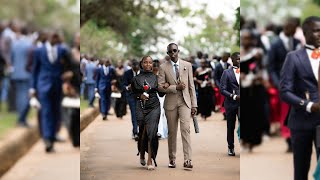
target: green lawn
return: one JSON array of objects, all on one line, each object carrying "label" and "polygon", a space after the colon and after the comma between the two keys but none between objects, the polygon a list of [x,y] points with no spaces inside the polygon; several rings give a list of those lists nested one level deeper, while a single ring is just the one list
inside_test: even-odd
[{"label": "green lawn", "polygon": [[84,100],[82,96],[80,100],[80,114],[81,112],[81,111],[86,110],[84,109],[88,108],[88,104],[89,104],[88,100]]},{"label": "green lawn", "polygon": [[[18,114],[14,112],[7,112],[7,109],[6,104],[2,104],[1,110],[0,113],[0,139],[11,129],[15,127],[16,127],[16,125]],[[30,109],[29,113],[28,114],[28,120],[36,116],[35,115],[36,111],[34,109]]]}]

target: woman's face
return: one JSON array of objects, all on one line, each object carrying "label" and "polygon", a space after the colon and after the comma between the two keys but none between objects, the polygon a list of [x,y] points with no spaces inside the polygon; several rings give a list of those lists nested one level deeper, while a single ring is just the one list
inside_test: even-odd
[{"label": "woman's face", "polygon": [[150,73],[153,69],[153,59],[152,61],[151,57],[148,57],[144,59],[142,63],[142,66],[144,71],[149,71]]}]

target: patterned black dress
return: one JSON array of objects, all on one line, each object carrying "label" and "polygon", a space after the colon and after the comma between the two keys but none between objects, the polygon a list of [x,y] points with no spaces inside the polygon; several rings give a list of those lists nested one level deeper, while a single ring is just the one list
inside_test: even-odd
[{"label": "patterned black dress", "polygon": [[[151,144],[151,156],[155,163],[155,167],[157,164],[155,160],[156,158],[159,144],[157,135],[158,127],[160,116],[161,111],[160,104],[157,94],[158,90],[158,85],[157,76],[150,72],[143,72],[133,78],[131,86],[132,86],[132,90],[136,97],[138,101],[136,107],[136,115],[139,128],[139,132],[138,134],[139,138],[138,143],[138,149],[139,153],[138,154],[144,151],[148,153],[148,142],[152,143]],[[149,94],[149,99],[144,102],[138,98],[145,92]],[[144,90],[144,86],[147,84],[150,88],[148,90]]]}]

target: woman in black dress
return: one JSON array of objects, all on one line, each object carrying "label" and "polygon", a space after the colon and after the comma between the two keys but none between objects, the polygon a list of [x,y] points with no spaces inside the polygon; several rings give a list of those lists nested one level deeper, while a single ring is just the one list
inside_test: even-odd
[{"label": "woman in black dress", "polygon": [[160,103],[157,95],[158,87],[158,83],[157,76],[152,72],[153,66],[153,61],[150,56],[146,56],[142,58],[141,64],[143,71],[138,75],[133,78],[131,86],[134,93],[138,100],[136,108],[136,115],[139,128],[138,150],[140,154],[140,161],[141,165],[145,166],[145,152],[149,153],[148,154],[148,161],[147,159],[148,170],[153,170],[152,159],[157,167],[155,159],[157,155],[158,147],[159,144],[157,134],[160,115],[161,110],[160,107]]},{"label": "woman in black dress", "polygon": [[212,97],[214,97],[214,92],[212,87],[211,68],[207,68],[207,63],[205,59],[201,59],[200,64],[201,62],[201,67],[197,68],[195,72],[196,82],[198,86],[198,105],[199,105],[198,109],[199,109],[198,113],[200,113],[203,120],[206,120],[209,116],[210,118],[212,109],[214,109],[214,102]]},{"label": "woman in black dress", "polygon": [[240,74],[241,81],[240,88],[242,99],[246,100],[241,102],[241,132],[240,136],[241,140],[241,144],[244,151],[252,151],[253,147],[259,145],[262,141],[262,137],[265,125],[268,121],[267,116],[265,109],[265,106],[267,102],[267,93],[265,88],[267,76],[266,72],[261,62],[263,53],[262,49],[255,47],[254,44],[255,41],[253,33],[249,30],[243,30],[241,37],[241,43],[240,50],[241,58],[240,64],[241,70],[241,76]]}]

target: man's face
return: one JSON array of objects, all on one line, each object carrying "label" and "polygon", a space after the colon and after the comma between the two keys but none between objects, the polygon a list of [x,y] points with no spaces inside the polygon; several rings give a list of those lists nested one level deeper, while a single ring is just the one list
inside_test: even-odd
[{"label": "man's face", "polygon": [[286,36],[290,37],[294,36],[295,32],[296,32],[296,28],[297,28],[295,24],[292,22],[287,22],[289,23],[285,24],[284,28],[284,32]]},{"label": "man's face", "polygon": [[238,55],[234,57],[233,56],[232,61],[234,66],[239,67],[240,63],[240,55]]},{"label": "man's face", "polygon": [[139,68],[139,63],[134,63],[132,66],[133,71],[137,72],[138,70],[139,72],[140,66]]},{"label": "man's face", "polygon": [[308,29],[305,33],[305,36],[307,44],[309,44],[315,46],[317,48],[319,48],[320,46],[320,22],[319,21],[311,23]]},{"label": "man's face", "polygon": [[172,45],[168,47],[170,48],[167,49],[167,53],[172,61],[176,62],[178,59],[178,55],[179,51],[177,46],[176,45]]},{"label": "man's face", "polygon": [[224,62],[227,62],[229,58],[229,55],[228,54],[224,54],[222,58],[223,63]]}]

